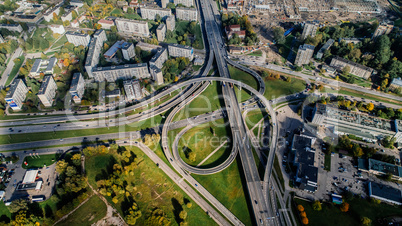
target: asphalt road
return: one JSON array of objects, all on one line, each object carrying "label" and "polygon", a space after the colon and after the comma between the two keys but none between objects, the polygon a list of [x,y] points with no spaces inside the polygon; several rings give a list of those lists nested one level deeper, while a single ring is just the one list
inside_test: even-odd
[{"label": "asphalt road", "polygon": [[1,77],[0,82],[0,88],[4,87],[6,82],[8,78],[10,73],[14,66],[14,59],[15,59],[22,55],[23,51],[20,47],[16,49],[16,50],[11,57],[11,58],[6,68]]}]

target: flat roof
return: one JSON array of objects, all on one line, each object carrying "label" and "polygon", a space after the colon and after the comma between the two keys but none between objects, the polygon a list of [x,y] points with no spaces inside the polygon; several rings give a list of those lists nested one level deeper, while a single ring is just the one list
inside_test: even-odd
[{"label": "flat roof", "polygon": [[129,47],[134,46],[134,44],[130,42],[126,42],[122,44],[124,45],[121,46],[121,49],[126,49],[124,50],[131,48]]},{"label": "flat roof", "polygon": [[321,50],[317,51],[323,53],[324,51],[329,49],[333,44],[335,41],[334,39],[330,39],[319,49]]},{"label": "flat roof", "polygon": [[387,200],[398,203],[398,205],[401,205],[402,203],[402,194],[401,190],[388,186],[381,184],[373,182],[369,182],[369,196],[375,196],[380,197]]},{"label": "flat roof", "polygon": [[177,7],[176,10],[184,10],[193,11],[197,11],[196,8],[181,7],[180,7]]},{"label": "flat roof", "polygon": [[96,48],[97,37],[94,37],[91,41],[88,49],[87,56],[85,64],[85,66],[92,66],[92,61],[94,53],[95,48]]},{"label": "flat roof", "polygon": [[333,57],[333,59],[338,60],[345,63],[359,68],[367,71],[372,72],[375,70],[373,69],[360,64],[354,62],[349,60],[347,60],[338,56],[334,56],[336,57]]},{"label": "flat roof", "polygon": [[33,72],[37,72],[38,71],[42,60],[40,59],[36,59],[32,67],[30,72],[32,73]]},{"label": "flat roof", "polygon": [[157,60],[166,50],[166,48],[160,48],[162,49],[158,49],[156,53],[151,59],[149,62],[153,62],[157,61]]},{"label": "flat roof", "polygon": [[44,77],[42,83],[39,90],[38,95],[44,94],[45,93],[49,83],[51,79],[53,79],[52,75],[47,75],[45,76]]},{"label": "flat roof", "polygon": [[34,183],[37,175],[38,174],[38,170],[27,170],[25,173],[25,175],[22,182],[23,184],[30,183]]},{"label": "flat roof", "polygon": [[98,29],[100,30],[96,30],[94,34],[94,37],[98,36],[103,32],[105,31],[102,29]]},{"label": "flat roof", "polygon": [[392,164],[373,159],[368,159],[368,161],[369,169],[381,172],[385,174],[387,173],[391,173],[393,175],[398,177],[402,177],[402,167]]},{"label": "flat roof", "polygon": [[109,58],[114,56],[116,53],[121,47],[125,42],[123,40],[115,42],[113,46],[108,49],[104,54],[105,57],[109,57]]},{"label": "flat roof", "polygon": [[178,44],[170,44],[167,46],[171,46],[179,48],[188,49],[192,49],[192,47]]},{"label": "flat roof", "polygon": [[147,67],[147,63],[140,63],[138,64],[129,64],[114,66],[102,67],[98,67],[93,69],[93,72],[101,71],[116,70],[132,68],[134,68]]},{"label": "flat roof", "polygon": [[128,22],[142,24],[147,24],[147,21],[142,21],[130,19],[120,18],[116,18],[115,21],[117,22],[119,21],[124,22]]},{"label": "flat roof", "polygon": [[15,80],[11,83],[10,88],[5,97],[6,98],[11,98],[14,94],[14,93],[17,88],[20,81],[21,81],[23,80],[16,78],[18,79],[13,79]]},{"label": "flat roof", "polygon": [[314,50],[315,47],[313,45],[305,44],[304,45],[300,45],[299,48],[300,49],[304,50],[311,49],[309,50]]},{"label": "flat roof", "polygon": [[48,64],[46,68],[46,71],[51,71],[55,65],[57,60],[55,57],[51,57],[49,60]]},{"label": "flat roof", "polygon": [[148,68],[151,68],[149,69],[154,71],[154,73],[158,73],[162,72],[161,69],[159,69],[156,65],[152,65]]},{"label": "flat roof", "polygon": [[67,30],[66,35],[70,35],[79,36],[85,37],[90,36],[88,34],[84,33],[76,32],[68,31]]},{"label": "flat roof", "polygon": [[73,76],[70,87],[70,91],[76,91],[80,77],[82,77],[82,74],[80,73],[74,73]]},{"label": "flat roof", "polygon": [[163,24],[162,22],[157,28],[157,30],[162,30],[165,26],[164,22]]}]

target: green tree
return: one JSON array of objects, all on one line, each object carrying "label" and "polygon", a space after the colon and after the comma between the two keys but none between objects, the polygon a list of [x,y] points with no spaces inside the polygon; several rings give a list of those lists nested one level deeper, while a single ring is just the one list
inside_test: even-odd
[{"label": "green tree", "polygon": [[285,42],[284,29],[281,27],[275,27],[273,30],[274,35],[274,39],[277,44],[284,44]]},{"label": "green tree", "polygon": [[179,217],[183,220],[185,220],[187,217],[187,212],[184,210],[183,210],[179,213]]},{"label": "green tree", "polygon": [[73,164],[76,166],[80,166],[81,164],[81,154],[74,154],[71,159]]},{"label": "green tree", "polygon": [[56,171],[59,175],[60,174],[64,173],[68,166],[68,164],[64,159],[59,161],[56,164]]},{"label": "green tree", "polygon": [[12,201],[12,202],[8,208],[11,213],[16,213],[20,211],[28,210],[28,202],[24,199],[19,199]]},{"label": "green tree", "polygon": [[391,50],[391,42],[388,36],[386,35],[381,35],[376,41],[376,47],[375,45],[376,50],[374,56],[375,54],[375,60],[377,64],[385,64],[389,61],[392,54],[393,54]]},{"label": "green tree", "polygon": [[366,217],[362,217],[361,220],[361,224],[364,226],[370,226],[372,222],[370,218]]},{"label": "green tree", "polygon": [[317,211],[321,211],[322,209],[322,208],[321,204],[319,200],[316,200],[313,204],[313,209]]},{"label": "green tree", "polygon": [[342,70],[342,74],[345,76],[349,75],[350,71],[350,67],[349,66],[345,66]]}]

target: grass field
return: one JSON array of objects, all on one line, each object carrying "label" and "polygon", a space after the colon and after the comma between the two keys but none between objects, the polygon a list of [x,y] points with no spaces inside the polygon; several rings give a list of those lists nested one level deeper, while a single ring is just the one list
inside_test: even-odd
[{"label": "grass field", "polygon": [[[181,138],[179,142],[178,149],[180,155],[183,160],[187,163],[191,165],[196,166],[201,162],[227,139],[231,140],[230,133],[230,129],[225,124],[225,119],[219,119],[215,121],[203,124],[202,124],[191,129],[186,132]],[[223,146],[213,155],[200,166],[209,167],[215,166],[225,161],[230,154],[231,148],[231,142],[228,142]],[[195,162],[191,162],[186,156],[186,151],[188,151],[190,150],[196,154]],[[178,132],[182,129],[180,129],[176,132]]]},{"label": "grass field", "polygon": [[363,87],[369,88],[372,87],[372,83],[367,81],[367,80],[364,79],[351,74],[350,74],[346,76],[341,75],[340,77],[339,75],[340,80],[344,81],[344,83],[345,81],[346,83],[349,78],[354,78],[354,83],[352,83]]},{"label": "grass field", "polygon": [[258,50],[253,52],[249,54],[246,55],[261,57],[262,55],[262,51],[260,50]]},{"label": "grass field", "polygon": [[106,128],[87,129],[64,131],[57,131],[56,133],[52,132],[32,133],[21,134],[5,135],[0,135],[0,143],[4,144],[11,143],[16,143],[36,141],[54,139],[58,139],[65,138],[86,136],[103,134],[116,133],[121,132],[136,131],[148,128],[151,128],[160,125],[162,118],[161,114],[152,118],[145,120],[128,124],[124,126],[118,127],[118,126]]},{"label": "grass field", "polygon": [[277,98],[281,96],[288,95],[303,91],[304,90],[306,86],[304,81],[299,79],[293,78],[292,78],[291,82],[287,82],[282,80],[269,80],[265,82],[266,90],[264,94],[265,97],[269,100]]},{"label": "grass field", "polygon": [[249,129],[252,129],[266,114],[266,112],[261,109],[255,109],[257,110],[252,110],[247,113],[247,117],[245,118],[246,124]]},{"label": "grass field", "polygon": [[274,164],[274,168],[278,176],[278,178],[281,184],[282,188],[285,188],[284,179],[282,173],[281,167],[280,166],[279,161],[276,155],[275,154]]},{"label": "grass field", "polygon": [[237,158],[229,167],[222,171],[218,173],[210,175],[193,175],[194,178],[204,187],[218,200],[235,215],[238,219],[242,221],[244,225],[252,225],[252,221],[251,221],[248,203],[247,203],[242,181],[242,175],[240,175],[239,171],[242,170],[239,166],[239,158]]},{"label": "grass field", "polygon": [[14,66],[11,71],[9,75],[5,84],[5,86],[8,86],[12,81],[17,74],[18,74],[19,70],[24,62],[25,58],[24,56],[21,56],[15,59],[20,59],[20,61],[14,64]]},{"label": "grass field", "polygon": [[5,219],[11,219],[11,214],[9,210],[5,205],[3,201],[1,201],[0,204],[0,221],[9,221]]},{"label": "grass field", "polygon": [[[124,177],[125,183],[135,185],[136,190],[136,194],[132,194],[142,213],[142,215],[136,222],[137,225],[146,225],[146,220],[154,209],[157,208],[161,209],[166,214],[166,218],[170,219],[173,225],[176,225],[175,215],[183,209],[184,209],[188,212],[187,223],[190,225],[196,225],[202,222],[206,225],[215,225],[214,221],[176,185],[162,170],[157,167],[155,163],[146,156],[142,151],[135,147],[131,148],[131,149],[136,157],[138,165],[133,176]],[[96,186],[96,181],[103,178],[109,173],[113,173],[112,166],[116,161],[114,157],[115,153],[111,154],[94,156],[86,159],[86,169],[89,183]],[[118,211],[122,213],[122,200],[119,199],[119,202],[115,205],[111,201],[111,205],[115,206]],[[185,200],[192,202],[192,208],[187,208],[184,204]]]},{"label": "grass field", "polygon": [[393,216],[402,216],[402,209],[399,207],[386,204],[383,203],[379,204],[375,204],[364,199],[359,198],[355,198],[347,203],[350,203],[349,211],[345,213],[341,212],[338,206],[326,203],[322,204],[322,211],[314,211],[312,207],[312,203],[299,199],[295,199],[295,203],[303,205],[309,221],[309,225],[314,226],[322,226],[324,221],[326,226],[351,226],[360,225],[360,217],[369,217],[372,221],[374,225],[379,225],[377,220],[388,217]]},{"label": "grass field", "polygon": [[67,39],[65,35],[63,35],[60,39],[53,44],[52,49],[59,47],[63,45],[67,42]]},{"label": "grass field", "polygon": [[234,88],[236,95],[237,98],[239,103],[243,102],[251,98],[251,95],[244,89],[240,90],[237,86],[234,86]]},{"label": "grass field", "polygon": [[91,225],[95,223],[101,219],[105,216],[106,216],[107,208],[105,204],[97,195],[93,195],[89,200],[80,207],[66,218],[66,219],[57,224],[57,225],[61,226],[80,225]]},{"label": "grass field", "polygon": [[324,164],[324,168],[326,171],[330,171],[331,169],[331,154],[325,154]]},{"label": "grass field", "polygon": [[56,162],[58,157],[58,155],[56,154],[46,154],[48,155],[30,156],[25,157],[23,162],[27,162],[28,164],[29,165],[22,164],[22,167],[26,169],[35,168],[41,168],[45,166],[43,165],[49,166]]},{"label": "grass field", "polygon": [[248,85],[257,90],[258,90],[258,83],[256,79],[251,75],[243,71],[231,66],[228,66],[229,72],[232,79],[240,81]]}]

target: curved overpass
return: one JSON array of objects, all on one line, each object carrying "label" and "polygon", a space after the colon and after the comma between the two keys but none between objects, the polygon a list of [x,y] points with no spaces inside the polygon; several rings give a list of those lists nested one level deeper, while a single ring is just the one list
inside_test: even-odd
[{"label": "curved overpass", "polygon": [[266,89],[265,84],[263,80],[259,74],[253,70],[250,69],[244,66],[239,64],[228,58],[226,58],[227,63],[228,63],[234,67],[245,72],[250,74],[258,81],[259,87],[259,92],[262,94],[264,94]]}]

